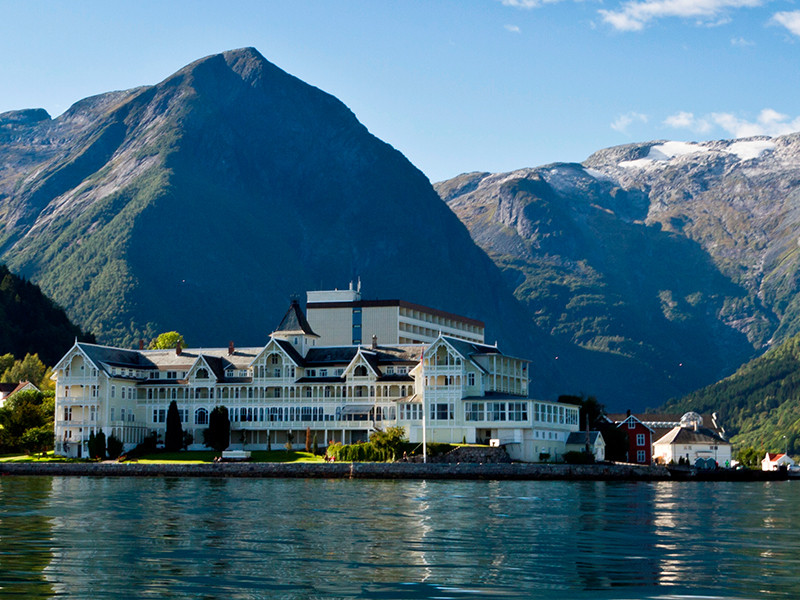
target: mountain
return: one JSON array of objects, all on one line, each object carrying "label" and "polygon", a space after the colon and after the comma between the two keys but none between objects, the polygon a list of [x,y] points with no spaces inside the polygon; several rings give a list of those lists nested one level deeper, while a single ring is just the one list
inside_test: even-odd
[{"label": "mountain", "polygon": [[[364,283],[364,298],[401,298],[487,321],[487,340],[500,340],[505,351],[533,359],[552,354],[553,339],[536,328],[506,285],[499,270],[472,241],[468,232],[437,195],[427,178],[400,153],[372,135],[339,100],[282,71],[250,47],[200,59],[156,85],[105,94],[80,101],[55,120],[40,109],[0,114],[0,255],[13,269],[36,282],[103,343],[132,345],[161,331],[179,330],[192,345],[263,344],[285,311],[290,296],[308,290],[342,288],[359,275]],[[538,371],[538,390],[561,391],[553,371]]]},{"label": "mountain", "polygon": [[0,356],[9,353],[21,360],[26,354],[38,354],[45,365],[54,366],[63,354],[63,348],[70,346],[76,337],[83,341],[94,342],[94,336],[82,332],[80,328],[71,323],[63,310],[42,294],[37,286],[11,273],[6,266],[0,264]]},{"label": "mountain", "polygon": [[651,406],[719,380],[772,344],[800,331],[800,300],[798,296],[798,226],[800,222],[800,134],[698,144],[660,141],[616,147],[597,152],[582,164],[554,164],[502,174],[470,173],[434,185],[441,196],[469,229],[473,238],[503,270],[518,299],[527,304],[530,317],[543,330],[596,354],[618,359],[606,376],[649,390],[645,403]]},{"label": "mountain", "polygon": [[800,451],[800,333],[741,367],[731,376],[677,400],[670,401],[664,409],[673,412],[717,412],[732,442],[739,447],[755,447],[760,453],[786,451],[797,456]]}]

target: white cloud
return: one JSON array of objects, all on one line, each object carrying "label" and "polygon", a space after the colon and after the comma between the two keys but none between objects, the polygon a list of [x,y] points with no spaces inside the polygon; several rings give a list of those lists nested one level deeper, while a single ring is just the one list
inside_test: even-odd
[{"label": "white cloud", "polygon": [[767,136],[774,137],[800,131],[800,117],[793,118],[768,108],[762,110],[754,121],[749,120],[738,117],[732,113],[722,112],[717,112],[701,117],[696,116],[692,113],[681,111],[666,118],[662,123],[667,126],[678,129],[686,129],[699,134],[707,134],[716,128],[723,130],[727,136],[734,138],[743,138],[755,136]]},{"label": "white cloud", "polygon": [[508,31],[514,33],[521,33],[521,31],[519,27],[515,25],[512,25],[508,24],[510,25],[505,25],[504,28]]},{"label": "white cloud", "polygon": [[755,46],[755,42],[751,40],[748,40],[742,37],[732,38],[730,42],[732,46],[745,47],[750,47]]},{"label": "white cloud", "polygon": [[622,31],[640,31],[650,22],[657,19],[668,17],[693,18],[702,24],[720,24],[726,20],[725,12],[730,8],[753,7],[762,5],[765,0],[644,0],[638,1],[632,0],[623,4],[619,10],[600,10],[603,20],[616,29]]},{"label": "white cloud", "polygon": [[794,35],[800,36],[800,11],[789,11],[785,12],[779,12],[773,15],[772,21],[787,28]]},{"label": "white cloud", "polygon": [[687,129],[697,133],[707,133],[712,129],[712,125],[706,118],[697,118],[693,113],[682,111],[668,117],[664,120],[664,124],[672,128]]},{"label": "white cloud", "polygon": [[629,126],[636,122],[646,123],[648,119],[647,115],[635,112],[629,112],[618,117],[615,121],[610,124],[611,128],[621,133],[626,134]]},{"label": "white cloud", "polygon": [[800,131],[800,116],[792,119],[789,116],[768,108],[761,111],[759,115],[755,121],[749,121],[740,118],[730,113],[712,113],[711,118],[718,126],[734,137],[739,138],[763,135],[768,136],[778,136]]},{"label": "white cloud", "polygon": [[502,4],[506,6],[523,9],[530,9],[537,8],[545,4],[550,4],[559,2],[563,0],[501,0]]}]

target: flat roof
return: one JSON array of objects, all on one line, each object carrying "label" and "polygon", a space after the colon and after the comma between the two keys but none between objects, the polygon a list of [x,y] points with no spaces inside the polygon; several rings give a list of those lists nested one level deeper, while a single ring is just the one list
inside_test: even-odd
[{"label": "flat roof", "polygon": [[485,328],[485,323],[479,320],[432,308],[426,306],[395,299],[389,300],[365,300],[338,302],[307,302],[306,310],[316,309],[335,308],[400,307],[427,313],[444,318],[455,320],[481,328]]}]

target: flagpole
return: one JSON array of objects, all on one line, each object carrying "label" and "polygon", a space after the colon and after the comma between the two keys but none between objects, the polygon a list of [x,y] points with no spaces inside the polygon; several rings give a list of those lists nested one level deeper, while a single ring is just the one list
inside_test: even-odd
[{"label": "flagpole", "polygon": [[423,462],[427,464],[427,450],[426,427],[426,411],[425,404],[426,406],[425,389],[426,389],[424,375],[424,356],[425,348],[423,344],[420,362],[420,372],[423,392],[422,395],[422,432],[423,454]]}]

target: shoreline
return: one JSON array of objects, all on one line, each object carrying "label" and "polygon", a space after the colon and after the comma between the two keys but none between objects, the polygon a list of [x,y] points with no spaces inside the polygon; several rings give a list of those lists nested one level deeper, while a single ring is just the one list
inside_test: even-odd
[{"label": "shoreline", "polygon": [[610,465],[549,465],[518,463],[507,464],[471,463],[264,463],[219,463],[187,464],[115,462],[93,463],[41,463],[0,463],[0,476],[64,476],[121,477],[298,478],[476,480],[639,481],[774,481],[787,479],[785,473],[757,471],[695,471],[654,466]]}]

